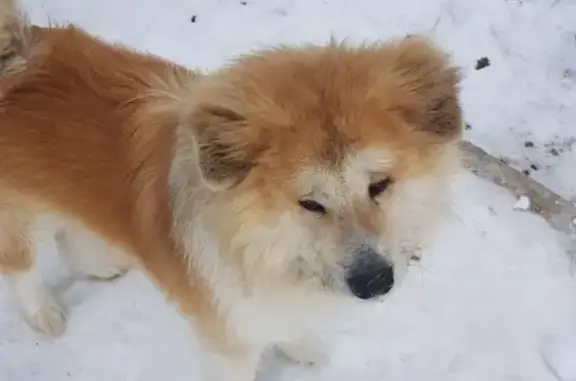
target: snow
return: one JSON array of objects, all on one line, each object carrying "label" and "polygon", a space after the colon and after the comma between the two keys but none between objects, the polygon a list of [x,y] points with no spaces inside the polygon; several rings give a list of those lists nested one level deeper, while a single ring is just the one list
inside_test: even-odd
[{"label": "snow", "polygon": [[[36,23],[45,24],[47,20],[72,21],[105,38],[147,50],[188,65],[212,70],[235,54],[279,42],[326,42],[331,35],[352,40],[386,39],[409,33],[426,33],[435,37],[461,67],[464,78],[462,94],[467,124],[465,137],[568,198],[576,201],[576,128],[576,0],[362,0],[246,0],[244,6],[240,0],[124,0],[120,1],[22,0]],[[369,307],[337,333],[335,344],[330,350],[331,362],[321,375],[295,366],[285,366],[278,379],[273,368],[265,370],[268,379],[338,381],[548,381],[576,379],[576,287],[564,240],[537,216],[512,209],[517,200],[505,191],[464,173],[455,183],[454,215],[400,289],[386,303]],[[68,330],[61,338],[49,340],[38,337],[20,320],[0,284],[0,381],[102,381],[198,380],[195,335],[145,276],[135,271],[111,283],[71,282],[67,273],[56,271],[57,258],[51,245],[42,248],[41,256],[47,279],[58,291],[71,312]],[[476,71],[477,60],[486,57],[490,65]]]},{"label": "snow", "polygon": [[551,371],[556,374],[557,378],[563,381],[576,381],[576,364],[573,359],[576,358],[576,346],[572,343],[567,343],[560,340],[550,340],[542,346],[542,355],[544,360],[550,368]]},{"label": "snow", "polygon": [[525,211],[529,209],[531,202],[529,198],[525,196],[520,196],[514,205],[513,209],[516,210],[521,210]]}]

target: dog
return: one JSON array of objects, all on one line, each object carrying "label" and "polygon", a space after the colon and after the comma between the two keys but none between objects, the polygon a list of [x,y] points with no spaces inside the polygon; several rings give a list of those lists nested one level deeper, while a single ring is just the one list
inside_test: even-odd
[{"label": "dog", "polygon": [[16,3],[0,1],[0,271],[8,283],[24,319],[41,334],[60,335],[65,329],[66,311],[40,282],[35,265],[36,248],[42,240],[55,238],[60,252],[76,272],[103,279],[115,278],[132,268],[142,269],[197,329],[206,381],[254,381],[263,351],[277,347],[294,361],[319,364],[326,360],[320,330],[345,316],[351,306],[384,299],[401,282],[409,262],[433,236],[450,200],[449,185],[460,164],[458,148],[462,125],[458,73],[447,55],[425,37],[413,36],[385,42],[356,45],[333,40],[325,45],[278,46],[250,52],[211,72],[189,69],[151,54],[101,40],[71,24],[42,27],[31,25]]}]

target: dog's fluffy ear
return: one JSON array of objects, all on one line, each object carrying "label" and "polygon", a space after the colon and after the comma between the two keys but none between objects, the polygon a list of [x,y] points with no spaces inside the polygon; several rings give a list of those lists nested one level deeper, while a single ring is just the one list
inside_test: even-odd
[{"label": "dog's fluffy ear", "polygon": [[405,119],[419,129],[433,134],[441,138],[449,138],[459,135],[462,126],[459,93],[460,74],[456,67],[452,66],[447,56],[427,38],[422,36],[409,36],[397,42],[394,47],[391,59],[392,63],[392,70],[402,78],[402,87],[409,95],[406,100],[411,99],[406,103],[398,105]]},{"label": "dog's fluffy ear", "polygon": [[222,105],[203,104],[196,107],[191,116],[190,120],[197,145],[197,161],[203,181],[209,188],[216,191],[229,189],[240,183],[248,174],[255,164],[262,147],[259,143],[257,132],[249,127],[246,119],[241,113]]}]

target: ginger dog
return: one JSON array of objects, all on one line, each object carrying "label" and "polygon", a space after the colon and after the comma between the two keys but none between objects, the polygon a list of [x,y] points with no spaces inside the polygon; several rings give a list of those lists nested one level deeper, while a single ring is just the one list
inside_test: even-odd
[{"label": "ginger dog", "polygon": [[360,46],[334,42],[321,46],[285,46],[253,52],[212,73],[201,73],[120,45],[104,42],[71,25],[41,28],[30,25],[12,1],[1,0],[0,15],[0,272],[5,276],[29,325],[48,335],[64,332],[66,311],[40,282],[35,266],[36,246],[47,236],[55,236],[61,253],[77,271],[100,278],[112,278],[135,265],[142,269],[196,326],[203,350],[206,381],[254,381],[262,351],[275,345],[296,361],[318,362],[324,354],[316,332],[358,302],[380,300],[401,280],[409,260],[425,244],[447,208],[449,183],[459,164],[457,145],[461,126],[457,71],[440,50],[422,36]]}]

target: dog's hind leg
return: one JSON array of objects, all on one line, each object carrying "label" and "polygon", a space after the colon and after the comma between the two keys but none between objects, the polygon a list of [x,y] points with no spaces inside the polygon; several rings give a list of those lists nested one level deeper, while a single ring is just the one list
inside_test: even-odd
[{"label": "dog's hind leg", "polygon": [[59,251],[70,266],[73,271],[78,272],[87,276],[104,280],[112,279],[123,275],[131,268],[135,265],[134,260],[125,253],[119,248],[108,243],[97,235],[79,224],[74,224],[65,227],[62,231],[57,234],[56,239]]},{"label": "dog's hind leg", "polygon": [[45,234],[51,232],[42,230],[36,223],[36,215],[14,205],[4,202],[0,202],[0,274],[6,277],[10,291],[23,317],[32,328],[46,335],[58,335],[65,330],[65,313],[52,296],[42,281],[36,265],[36,249]]}]

